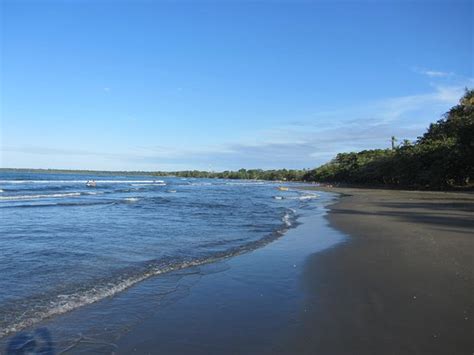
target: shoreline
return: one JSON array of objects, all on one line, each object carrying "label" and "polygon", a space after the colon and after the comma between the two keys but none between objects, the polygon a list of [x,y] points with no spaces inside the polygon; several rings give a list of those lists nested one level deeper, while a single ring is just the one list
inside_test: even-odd
[{"label": "shoreline", "polygon": [[[285,335],[288,324],[295,325],[303,294],[300,289],[300,277],[303,272],[305,259],[312,253],[332,246],[344,239],[342,234],[328,227],[325,217],[326,206],[334,200],[334,194],[322,194],[317,204],[310,203],[306,210],[301,210],[295,227],[288,230],[285,235],[262,247],[227,259],[147,279],[112,297],[76,309],[43,321],[3,340],[4,346],[18,334],[32,334],[39,328],[47,329],[51,336],[55,349],[61,351],[73,345],[72,351],[90,351],[128,353],[132,352],[146,353],[158,351],[168,353],[203,353],[228,351],[231,343],[233,347],[245,348],[247,352],[265,349],[268,343],[273,341],[275,332]],[[245,338],[253,339],[251,343],[244,345],[247,341],[241,337],[239,341],[233,339],[234,328],[245,329]],[[182,343],[183,335],[196,344],[191,347]],[[227,322],[230,314],[233,320],[231,324]],[[209,322],[210,313],[213,321]]]},{"label": "shoreline", "polygon": [[263,248],[267,245],[283,237],[291,229],[297,227],[298,223],[294,215],[287,212],[282,219],[282,225],[267,235],[258,240],[236,247],[225,252],[218,253],[212,256],[204,257],[200,259],[185,261],[182,260],[175,263],[159,267],[150,267],[140,273],[121,280],[120,283],[114,284],[107,289],[94,292],[89,290],[83,294],[79,301],[68,303],[66,308],[61,304],[49,310],[46,315],[42,315],[37,318],[11,325],[10,328],[0,329],[0,340],[11,337],[25,329],[34,328],[39,324],[43,323],[62,315],[92,304],[100,302],[106,298],[114,297],[132,287],[151,278],[174,273],[178,273],[186,270],[224,262],[229,259],[241,255]]},{"label": "shoreline", "polygon": [[280,348],[281,352],[344,354],[356,353],[373,354],[472,354],[474,350],[474,247],[474,195],[468,193],[407,191],[343,188],[309,188],[313,190],[333,192],[342,195],[336,204],[331,205],[327,219],[333,227],[349,235],[349,242],[312,256],[308,261],[304,277],[304,281],[308,296],[306,303],[308,312],[302,315],[302,324],[294,333],[289,341]]},{"label": "shoreline", "polygon": [[148,279],[115,296],[44,321],[37,326],[51,331],[54,345],[58,351],[70,348],[71,352],[128,353],[257,354],[354,354],[471,354],[474,350],[474,262],[474,195],[462,193],[303,187],[330,193],[321,195],[326,198],[333,195],[323,207],[308,211],[296,228],[290,229],[284,236],[261,248],[221,261]]}]

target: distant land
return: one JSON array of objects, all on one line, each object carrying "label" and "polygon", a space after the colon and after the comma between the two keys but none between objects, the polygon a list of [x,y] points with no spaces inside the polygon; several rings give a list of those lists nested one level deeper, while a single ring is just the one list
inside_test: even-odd
[{"label": "distant land", "polygon": [[304,181],[304,175],[310,170],[293,170],[281,169],[273,170],[251,169],[241,169],[237,171],[226,171],[220,172],[193,170],[177,171],[172,172],[168,171],[109,171],[87,170],[61,169],[40,169],[18,168],[0,168],[0,171],[5,172],[43,173],[48,174],[60,173],[65,174],[103,175],[124,175],[133,176],[148,175],[164,177],[169,176],[177,177],[196,178],[237,179],[263,180],[278,181]]}]

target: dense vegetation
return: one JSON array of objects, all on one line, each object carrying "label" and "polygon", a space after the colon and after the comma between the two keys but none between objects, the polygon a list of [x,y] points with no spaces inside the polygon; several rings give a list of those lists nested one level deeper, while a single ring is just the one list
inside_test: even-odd
[{"label": "dense vegetation", "polygon": [[298,181],[302,181],[303,177],[308,171],[302,170],[291,170],[283,169],[273,170],[251,169],[247,170],[245,169],[241,169],[237,171],[212,172],[200,171],[183,171],[171,173],[172,175],[182,177],[194,177],[213,178],[236,179],[266,180]]},{"label": "dense vegetation", "polygon": [[332,161],[306,173],[302,179],[310,181],[351,183],[356,184],[375,184],[406,187],[430,188],[434,189],[473,185],[474,181],[474,90],[466,90],[465,94],[457,105],[450,109],[438,122],[431,124],[426,133],[414,142],[405,140],[400,146],[389,149],[366,150],[355,153],[340,153]]},{"label": "dense vegetation", "polygon": [[161,177],[172,176],[190,178],[205,178],[228,179],[242,179],[261,180],[284,181],[302,181],[304,175],[310,170],[291,170],[283,169],[273,170],[251,169],[241,169],[237,171],[230,171],[216,172],[193,170],[172,172],[158,171],[151,172],[141,171],[106,171],[84,170],[50,169],[0,169],[0,171],[9,172],[42,173],[63,173],[91,175],[115,175],[138,176],[154,176]]},{"label": "dense vegetation", "polygon": [[277,170],[245,169],[234,171],[215,172],[192,170],[188,171],[168,172],[157,171],[153,172],[111,172],[31,169],[25,171],[36,172],[44,172],[79,173],[99,175],[117,174],[135,175],[172,176],[195,178],[257,179],[261,180],[302,181],[341,183],[439,189],[454,187],[474,185],[474,90],[466,90],[465,94],[457,105],[444,115],[438,122],[431,124],[425,134],[414,142],[406,140],[400,145],[396,147],[392,142],[392,149],[378,149],[338,154],[332,161],[313,170],[293,170],[281,169]]}]

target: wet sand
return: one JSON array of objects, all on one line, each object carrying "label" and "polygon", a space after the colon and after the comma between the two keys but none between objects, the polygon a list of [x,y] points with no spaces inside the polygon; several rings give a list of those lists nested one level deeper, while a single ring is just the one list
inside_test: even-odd
[{"label": "wet sand", "polygon": [[279,349],[280,353],[331,354],[474,354],[474,194],[468,193],[419,192],[339,188],[322,189],[343,194],[341,200],[332,206],[328,218],[333,226],[351,236],[350,241],[330,250],[313,255],[307,263],[304,275],[304,282],[307,295],[305,311],[302,315],[302,323]]},{"label": "wet sand", "polygon": [[[330,248],[335,247],[346,240],[344,235],[330,227],[324,216],[326,211],[319,209],[299,218],[300,225],[290,230],[281,238],[260,249],[232,258],[225,262],[226,268],[219,272],[203,276],[189,290],[189,294],[164,307],[160,307],[155,313],[125,334],[116,342],[119,354],[270,354],[277,352],[283,340],[300,325],[301,313],[305,306],[305,293],[302,289],[301,279],[304,272],[307,258],[314,253]],[[218,263],[213,266],[222,269]],[[289,353],[294,354],[291,348]]]}]

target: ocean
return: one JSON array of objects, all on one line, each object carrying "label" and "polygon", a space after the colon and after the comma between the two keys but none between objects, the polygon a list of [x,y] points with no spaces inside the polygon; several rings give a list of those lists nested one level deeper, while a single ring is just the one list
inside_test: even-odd
[{"label": "ocean", "polygon": [[[280,237],[297,224],[299,215],[307,210],[319,208],[321,204],[316,193],[294,189],[290,183],[288,191],[280,191],[276,182],[225,180],[145,176],[101,175],[0,172],[0,338],[52,317],[118,294],[131,286],[154,276],[218,261],[259,248]],[[86,187],[87,180],[96,180],[96,187]]]}]

